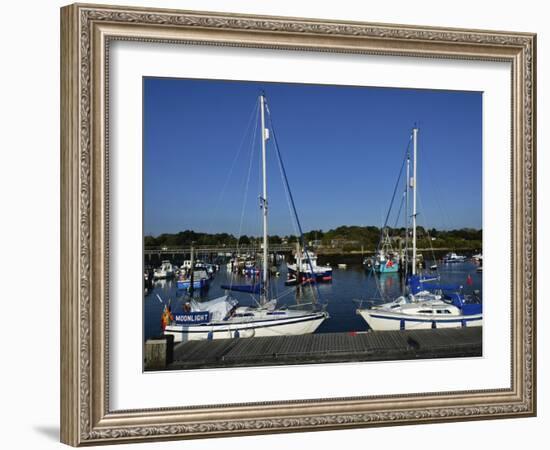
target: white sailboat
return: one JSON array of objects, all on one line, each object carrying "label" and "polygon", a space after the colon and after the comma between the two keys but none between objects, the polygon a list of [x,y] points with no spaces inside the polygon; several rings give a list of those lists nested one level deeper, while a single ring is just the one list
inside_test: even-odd
[{"label": "white sailboat", "polygon": [[[482,307],[481,300],[475,296],[465,296],[457,291],[447,295],[443,293],[451,289],[456,290],[460,286],[445,286],[428,284],[433,278],[429,280],[416,273],[416,264],[412,263],[412,276],[407,281],[409,293],[399,297],[394,301],[365,308],[358,308],[357,312],[367,323],[372,330],[397,330],[435,328],[450,328],[478,326],[482,326]],[[416,236],[417,196],[417,138],[418,130],[415,126],[413,130],[413,176],[411,180],[407,180],[408,186],[413,188],[412,235],[412,261],[417,262]]]},{"label": "white sailboat", "polygon": [[265,336],[274,336],[297,335],[313,333],[329,315],[325,310],[277,308],[277,300],[268,298],[269,289],[268,266],[268,214],[266,160],[266,145],[269,138],[269,131],[266,127],[265,120],[266,101],[264,95],[260,95],[263,192],[260,199],[263,218],[263,262],[261,283],[259,287],[260,293],[260,299],[256,307],[239,306],[238,301],[228,294],[206,302],[200,302],[193,299],[186,304],[182,313],[173,314],[170,321],[165,327],[164,334],[173,335],[175,342],[194,340],[260,337]]}]

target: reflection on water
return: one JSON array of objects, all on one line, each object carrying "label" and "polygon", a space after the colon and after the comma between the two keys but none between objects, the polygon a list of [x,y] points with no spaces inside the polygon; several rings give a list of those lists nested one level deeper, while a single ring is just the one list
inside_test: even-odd
[{"label": "reflection on water", "polygon": [[[389,301],[402,294],[403,284],[402,277],[396,273],[375,275],[366,272],[360,263],[348,264],[347,269],[334,269],[332,283],[316,285],[322,301],[326,303],[330,317],[318,328],[317,333],[362,331],[367,330],[366,322],[355,313],[358,300],[375,300],[376,302]],[[159,300],[157,295],[166,302],[170,301],[174,312],[181,312],[183,304],[183,293],[177,291],[175,280],[160,280],[154,283],[153,289],[144,296],[144,339],[161,335],[161,315],[164,305]],[[463,284],[465,293],[481,290],[482,274],[476,271],[477,265],[471,262],[456,264],[440,265],[439,272],[442,284]],[[286,267],[283,263],[280,267],[280,277],[271,277],[271,296],[279,298],[279,306],[311,303],[316,296],[313,291],[314,286],[304,286],[300,295],[296,296],[296,287],[285,286],[286,274]],[[204,300],[224,295],[225,291],[219,286],[231,283],[231,276],[222,266],[212,282],[208,291],[204,292],[201,296]],[[231,293],[242,305],[255,305],[255,301],[250,294],[238,292]],[[243,277],[238,279],[233,277],[233,283],[243,284],[248,281]],[[427,260],[427,268],[433,263]]]}]

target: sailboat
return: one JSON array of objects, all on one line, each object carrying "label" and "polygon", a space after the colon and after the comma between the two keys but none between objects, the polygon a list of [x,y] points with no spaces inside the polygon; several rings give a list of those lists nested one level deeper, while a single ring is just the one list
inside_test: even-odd
[{"label": "sailboat", "polygon": [[[236,286],[225,286],[230,290],[241,290],[249,289],[253,292],[259,291],[260,297],[257,306],[240,306],[237,300],[229,294],[202,303],[192,298],[184,306],[183,313],[173,313],[173,320],[166,324],[164,331],[164,335],[173,335],[175,342],[194,340],[240,338],[272,336],[299,335],[313,333],[329,315],[325,310],[282,308],[277,308],[277,298],[269,298],[268,255],[268,210],[266,164],[266,145],[269,138],[269,130],[265,125],[266,100],[263,94],[259,96],[261,116],[261,148],[262,160],[263,192],[260,198],[263,220],[263,262],[261,282],[258,287]],[[283,163],[278,152],[279,163]]]},{"label": "sailboat", "polygon": [[462,292],[462,286],[448,286],[437,284],[432,284],[434,278],[425,277],[417,273],[416,222],[417,210],[416,206],[417,182],[417,140],[418,130],[415,126],[413,130],[413,174],[410,184],[413,188],[412,237],[412,260],[411,269],[412,273],[407,282],[408,293],[399,297],[391,302],[357,309],[357,313],[364,319],[372,330],[395,330],[437,328],[449,328],[482,326],[482,303],[480,298],[475,295],[465,296]]}]

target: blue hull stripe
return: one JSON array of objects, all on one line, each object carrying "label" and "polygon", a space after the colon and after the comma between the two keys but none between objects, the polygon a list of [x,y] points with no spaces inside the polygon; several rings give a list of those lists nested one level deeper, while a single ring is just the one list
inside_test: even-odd
[{"label": "blue hull stripe", "polygon": [[[235,323],[234,328],[229,328],[227,324],[198,324],[193,326],[199,327],[198,326],[208,327],[215,326],[223,326],[228,327],[222,330],[191,330],[187,329],[179,330],[168,330],[168,332],[173,333],[204,333],[210,331],[214,332],[233,331],[238,327],[244,325],[248,324],[244,322],[240,323],[236,324]],[[319,315],[315,316],[293,321],[284,321],[284,323],[276,323],[280,321],[274,320],[270,320],[256,321],[259,322],[266,322],[270,321],[274,323],[271,325],[262,325],[243,328],[247,330],[262,328],[289,325],[306,322],[323,318],[325,316]]]},{"label": "blue hull stripe", "polygon": [[482,317],[466,318],[462,316],[464,318],[458,319],[450,319],[446,320],[436,319],[419,319],[413,318],[393,317],[371,314],[370,313],[370,317],[375,318],[389,320],[393,320],[409,322],[438,323],[453,323],[457,322],[458,323],[482,320]]}]

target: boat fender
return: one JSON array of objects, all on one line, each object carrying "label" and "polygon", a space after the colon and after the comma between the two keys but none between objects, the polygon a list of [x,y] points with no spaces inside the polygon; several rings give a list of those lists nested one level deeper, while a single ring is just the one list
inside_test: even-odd
[{"label": "boat fender", "polygon": [[432,325],[431,327],[432,329],[436,329],[437,328],[436,321],[432,321]]},{"label": "boat fender", "polygon": [[207,340],[213,340],[213,331],[209,331],[207,335]]},{"label": "boat fender", "polygon": [[240,334],[238,330],[236,330],[234,334],[234,338],[239,338],[240,336]]}]

